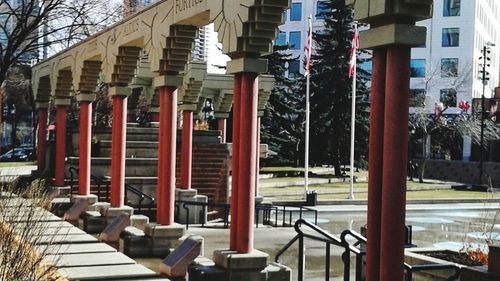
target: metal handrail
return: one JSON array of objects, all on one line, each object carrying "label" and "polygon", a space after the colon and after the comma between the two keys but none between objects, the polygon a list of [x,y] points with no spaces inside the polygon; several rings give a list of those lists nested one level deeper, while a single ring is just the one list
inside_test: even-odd
[{"label": "metal handrail", "polygon": [[[75,177],[76,178],[78,178],[74,176],[75,174],[78,175],[79,173],[79,169],[72,166],[73,167],[69,167],[68,171],[70,174],[70,193],[73,194],[78,192],[74,190]],[[97,189],[99,195],[101,189],[101,185],[103,181],[103,178],[92,174],[89,177],[97,183]]]},{"label": "metal handrail", "polygon": [[189,222],[190,210],[187,206],[200,206],[202,207],[200,211],[201,221],[201,226],[204,227],[205,223],[204,218],[206,213],[206,209],[209,207],[214,208],[220,208],[224,210],[224,228],[227,228],[229,224],[229,218],[230,204],[226,203],[214,203],[204,202],[186,201],[178,200],[177,202],[176,200],[176,205],[181,203],[182,207],[182,208],[186,210],[186,229],[190,228],[189,227]]},{"label": "metal handrail", "polygon": [[[330,266],[330,247],[333,243],[333,245],[343,247],[341,239],[333,235],[322,229],[316,225],[304,219],[300,219],[295,222],[294,228],[297,233],[297,235],[278,252],[275,257],[275,261],[280,264],[280,258],[298,239],[299,243],[298,250],[299,250],[298,259],[299,266],[298,267],[298,280],[303,281],[304,279],[305,266],[304,243],[304,238],[308,238],[316,241],[320,241],[326,243],[325,268],[325,280],[329,280]],[[303,225],[306,226],[313,230],[318,236],[311,234],[305,233],[299,228]]]},{"label": "metal handrail", "polygon": [[286,217],[286,213],[289,212],[289,225],[292,225],[293,216],[293,212],[297,212],[297,210],[292,210],[288,209],[287,211],[286,207],[289,207],[298,208],[299,215],[299,219],[302,219],[304,211],[309,212],[313,212],[314,214],[314,221],[317,226],[318,215],[318,211],[315,209],[310,208],[303,206],[299,206],[297,207],[293,206],[289,206],[283,205],[281,210],[280,210],[283,214],[282,219],[283,217],[283,220],[282,225],[285,226]]},{"label": "metal handrail", "polygon": [[152,208],[156,206],[155,202],[155,198],[145,193],[141,190],[127,183],[125,183],[126,197],[127,199],[127,192],[131,192],[140,198],[139,199],[137,208],[139,212],[140,210],[141,212],[143,204],[142,203],[146,198],[150,200],[150,202],[148,205],[148,210],[151,212]]},{"label": "metal handrail", "polygon": [[[303,219],[298,219],[294,226],[297,235],[290,240],[275,256],[275,262],[280,264],[280,257],[294,244],[299,240],[298,251],[298,280],[303,281],[305,269],[304,238],[308,238],[312,240],[323,242],[326,244],[325,263],[325,280],[330,280],[330,251],[331,245],[342,247],[344,251],[342,254],[342,261],[344,265],[344,281],[348,281],[351,279],[350,275],[351,271],[350,266],[350,254],[354,253],[356,257],[356,265],[355,280],[360,281],[364,280],[364,258],[366,255],[366,249],[363,248],[367,241],[365,237],[355,231],[349,230],[343,231],[339,238],[331,234],[317,226]],[[454,271],[453,275],[447,278],[447,281],[457,281],[460,275],[460,267],[456,264],[452,263],[444,264],[438,264],[410,265],[404,263],[404,268],[406,271],[405,281],[411,281],[413,277],[413,273],[419,271],[426,271],[449,269]],[[315,233],[313,234],[304,232],[300,226],[307,226]],[[347,239],[348,236],[355,239],[354,243],[350,243]]]}]

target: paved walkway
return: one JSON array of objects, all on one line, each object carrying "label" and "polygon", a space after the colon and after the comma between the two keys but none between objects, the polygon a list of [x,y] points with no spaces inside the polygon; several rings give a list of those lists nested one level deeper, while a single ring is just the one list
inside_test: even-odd
[{"label": "paved walkway", "polygon": [[[158,280],[169,281],[145,266],[136,263],[135,261],[106,244],[100,242],[94,237],[47,211],[41,208],[37,208],[33,216],[32,208],[26,203],[22,208],[17,204],[6,204],[10,211],[2,211],[2,218],[9,222],[20,234],[28,228],[38,228],[30,234],[30,241],[44,257],[48,264],[56,267],[61,276],[69,280]],[[33,217],[41,223],[34,227]]]}]

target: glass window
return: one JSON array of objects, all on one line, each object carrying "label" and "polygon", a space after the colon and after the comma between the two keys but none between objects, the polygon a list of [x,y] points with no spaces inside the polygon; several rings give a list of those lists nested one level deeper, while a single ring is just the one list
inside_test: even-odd
[{"label": "glass window", "polygon": [[299,31],[293,31],[295,32],[290,32],[289,37],[289,39],[290,49],[297,50],[299,50],[301,47],[301,32]]},{"label": "glass window", "polygon": [[444,0],[443,9],[443,15],[444,17],[453,16],[460,16],[460,0]]},{"label": "glass window", "polygon": [[286,44],[286,33],[284,32],[280,32],[277,39],[275,41],[275,45],[280,46],[282,46]]},{"label": "glass window", "polygon": [[410,102],[409,106],[412,107],[424,107],[426,95],[426,93],[425,89],[410,89]]},{"label": "glass window", "polygon": [[443,103],[445,107],[456,107],[457,103],[457,93],[455,89],[441,89],[440,92],[440,102],[442,102]]},{"label": "glass window", "polygon": [[291,78],[295,78],[300,76],[300,61],[297,59],[296,59],[289,62],[288,73],[288,77]]},{"label": "glass window", "polygon": [[372,74],[372,62],[371,60],[367,60],[360,63],[358,63],[357,68],[358,66],[358,70],[362,70],[363,71],[359,71],[361,75],[365,75],[365,78],[370,78],[370,77]]},{"label": "glass window", "polygon": [[410,62],[410,69],[411,77],[416,78],[421,78],[425,77],[426,68],[425,66],[426,60],[424,59],[412,59]]},{"label": "glass window", "polygon": [[328,13],[330,10],[327,5],[327,2],[325,1],[319,1],[317,2],[316,17],[318,19],[323,19],[326,17],[325,13]]},{"label": "glass window", "polygon": [[301,21],[302,19],[302,3],[293,3],[291,4],[290,15],[290,21]]},{"label": "glass window", "polygon": [[459,28],[443,28],[442,31],[442,47],[458,47],[459,45],[459,41],[460,33]]},{"label": "glass window", "polygon": [[458,69],[459,59],[457,58],[445,58],[441,59],[441,77],[457,77],[458,75]]}]

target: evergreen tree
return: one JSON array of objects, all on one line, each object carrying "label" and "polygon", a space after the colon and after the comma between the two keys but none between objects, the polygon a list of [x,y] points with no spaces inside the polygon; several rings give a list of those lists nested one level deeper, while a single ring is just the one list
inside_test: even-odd
[{"label": "evergreen tree", "polygon": [[269,99],[262,122],[262,130],[261,137],[262,143],[268,144],[270,150],[277,153],[276,157],[273,156],[274,164],[282,164],[296,162],[303,157],[298,153],[303,150],[304,128],[304,96],[297,84],[295,80],[286,77],[287,66],[295,59],[286,52],[290,46],[274,46],[274,52],[266,57],[269,62],[269,74],[274,75],[276,81],[276,85]]},{"label": "evergreen tree", "polygon": [[[311,74],[311,156],[310,163],[315,164],[330,164],[334,166],[336,175],[341,176],[340,165],[349,163],[352,83],[348,76],[349,58],[354,30],[352,9],[345,5],[345,0],[330,0],[324,4],[329,8],[324,12],[325,22],[325,28],[319,32],[314,33],[313,37],[316,44],[312,59]],[[355,151],[357,159],[366,159],[367,153],[369,112],[368,108],[369,92],[366,85],[369,74],[358,66],[357,81],[356,135]]]}]

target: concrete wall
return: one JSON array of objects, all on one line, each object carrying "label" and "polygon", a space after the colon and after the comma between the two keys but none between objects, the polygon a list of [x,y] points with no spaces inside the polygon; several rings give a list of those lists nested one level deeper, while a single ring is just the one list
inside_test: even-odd
[{"label": "concrete wall", "polygon": [[[420,174],[423,170],[423,178],[457,182],[467,184],[477,184],[479,179],[479,162],[465,162],[459,161],[437,160],[427,160],[422,162],[418,162],[420,170]],[[495,188],[500,188],[500,163],[488,162],[484,162],[483,167],[483,183],[489,183],[489,178],[491,178],[492,186]]]}]

